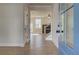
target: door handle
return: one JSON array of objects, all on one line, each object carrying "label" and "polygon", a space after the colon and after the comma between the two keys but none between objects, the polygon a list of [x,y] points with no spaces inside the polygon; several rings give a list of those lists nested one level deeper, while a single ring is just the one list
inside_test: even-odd
[{"label": "door handle", "polygon": [[61,33],[59,32],[63,33],[65,31],[61,30],[63,31],[57,30],[56,33]]},{"label": "door handle", "polygon": [[60,30],[57,30],[56,33],[60,33]]}]

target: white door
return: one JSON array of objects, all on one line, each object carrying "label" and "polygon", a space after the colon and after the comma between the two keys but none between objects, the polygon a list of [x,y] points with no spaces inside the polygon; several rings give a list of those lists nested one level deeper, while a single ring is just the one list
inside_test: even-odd
[{"label": "white door", "polygon": [[65,44],[67,45],[65,46],[72,47],[73,47],[73,7],[72,6],[68,7],[68,5],[65,6],[69,8],[66,10],[64,10],[66,11],[60,14],[60,26],[61,24],[60,28],[61,34],[60,32],[61,42]]}]

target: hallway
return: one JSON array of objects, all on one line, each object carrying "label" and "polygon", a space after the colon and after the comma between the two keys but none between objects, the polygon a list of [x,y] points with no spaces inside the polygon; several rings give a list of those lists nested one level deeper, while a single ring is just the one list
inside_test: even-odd
[{"label": "hallway", "polygon": [[8,54],[13,55],[57,55],[58,54],[57,49],[54,45],[49,39],[49,41],[44,39],[44,37],[41,37],[44,35],[32,35],[31,39],[32,37],[30,44],[26,44],[25,47],[21,48],[23,47],[0,47],[0,54],[3,55],[10,55]]},{"label": "hallway", "polygon": [[[78,12],[79,8],[79,4],[67,3],[68,4],[62,3],[64,4],[60,3],[55,3],[57,4],[51,3],[45,3],[47,4],[41,3],[28,3],[30,4],[25,3],[19,4],[21,3],[17,4],[17,3],[6,4],[2,3],[4,4],[0,4],[0,55],[8,55],[6,54],[13,55],[55,55],[59,54],[64,55],[78,54],[79,56],[79,49],[78,51],[79,47],[79,14]],[[32,35],[29,34],[33,33],[32,34]]]}]

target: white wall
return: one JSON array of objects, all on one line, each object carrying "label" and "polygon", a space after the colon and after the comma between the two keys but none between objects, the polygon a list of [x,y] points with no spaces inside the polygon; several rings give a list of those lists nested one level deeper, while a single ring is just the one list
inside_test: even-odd
[{"label": "white wall", "polygon": [[53,36],[52,34],[53,39],[54,40],[52,40],[56,47],[58,48],[58,39],[60,34],[56,33],[56,31],[58,28],[58,26],[57,26],[59,23],[59,10],[58,12],[59,5],[57,4],[53,4],[53,12],[51,13],[53,13],[52,26],[52,32]]},{"label": "white wall", "polygon": [[14,4],[0,4],[0,46],[23,46],[23,4],[16,4],[12,3]]}]

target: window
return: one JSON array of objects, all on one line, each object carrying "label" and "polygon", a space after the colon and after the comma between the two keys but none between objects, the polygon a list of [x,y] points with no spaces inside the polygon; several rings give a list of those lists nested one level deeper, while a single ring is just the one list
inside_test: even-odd
[{"label": "window", "polygon": [[37,28],[41,28],[41,17],[39,15],[37,18],[36,16],[35,23],[35,27]]}]

